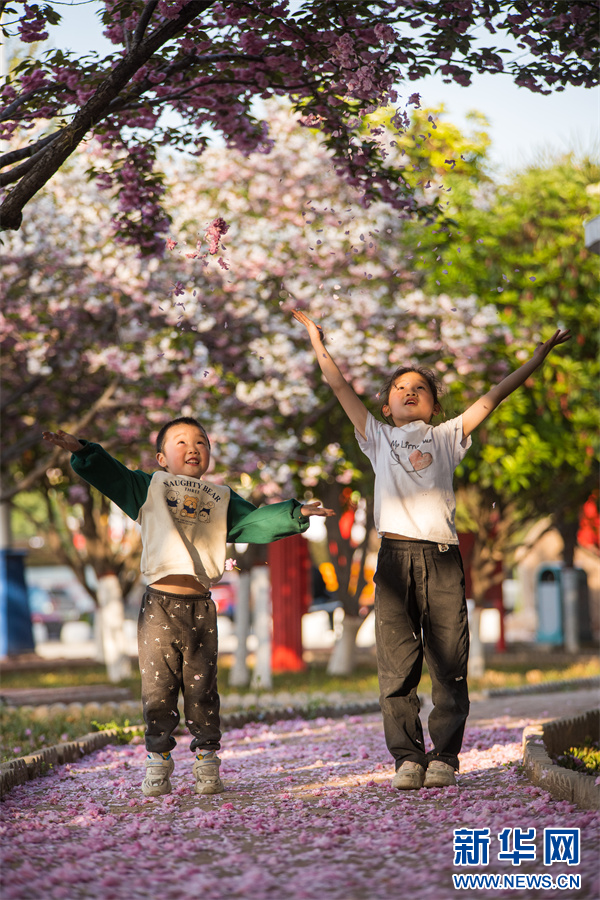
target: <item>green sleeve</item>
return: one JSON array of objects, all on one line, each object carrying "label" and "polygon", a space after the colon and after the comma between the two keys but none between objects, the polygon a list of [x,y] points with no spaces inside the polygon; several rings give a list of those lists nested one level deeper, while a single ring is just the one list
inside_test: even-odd
[{"label": "green sleeve", "polygon": [[152,476],[140,470],[131,470],[111,456],[99,444],[83,441],[84,447],[71,455],[71,466],[77,474],[111,500],[133,520],[137,520],[140,508],[145,502]]},{"label": "green sleeve", "polygon": [[258,508],[231,490],[227,521],[228,530],[227,541],[234,542],[264,544],[307,531],[311,520],[300,512],[302,504],[294,499]]}]

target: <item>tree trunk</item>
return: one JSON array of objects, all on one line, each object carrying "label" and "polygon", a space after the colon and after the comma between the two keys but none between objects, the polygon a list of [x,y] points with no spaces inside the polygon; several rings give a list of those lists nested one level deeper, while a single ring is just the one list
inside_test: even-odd
[{"label": "tree trunk", "polygon": [[576,653],[580,650],[579,639],[578,587],[577,578],[577,571],[571,566],[565,565],[561,572],[561,579],[563,591],[564,637],[564,646],[566,651],[570,653]]},{"label": "tree trunk", "polygon": [[100,646],[100,658],[105,664],[109,681],[115,683],[131,676],[131,662],[126,650],[124,628],[124,607],[122,591],[117,577],[113,574],[107,574],[98,579],[97,595],[98,607],[96,612],[97,630]]},{"label": "tree trunk", "polygon": [[481,608],[472,601],[469,604],[470,608],[469,613],[470,647],[468,665],[468,678],[481,678],[485,672],[485,658],[483,644],[480,638],[480,630]]},{"label": "tree trunk", "polygon": [[358,631],[364,620],[359,616],[351,616],[346,613],[342,625],[342,631],[335,644],[328,664],[327,671],[329,675],[346,676],[352,674],[355,668],[356,650],[356,638]]},{"label": "tree trunk", "polygon": [[235,613],[235,630],[237,641],[234,663],[229,676],[229,687],[247,687],[250,681],[250,672],[247,663],[247,640],[250,628],[250,589],[251,575],[250,571],[242,571],[239,577],[238,598]]},{"label": "tree trunk", "polygon": [[579,619],[577,574],[574,567],[574,558],[579,528],[579,514],[577,516],[560,513],[555,516],[555,523],[563,542],[563,568],[561,574],[561,579],[563,591],[564,641],[565,650],[570,653],[576,653],[580,650],[579,639]]},{"label": "tree trunk", "polygon": [[[354,671],[356,656],[356,635],[364,619],[359,615],[361,594],[366,584],[364,569],[370,535],[373,528],[373,499],[367,499],[365,528],[365,536],[361,545],[354,546],[351,536],[351,526],[345,533],[345,538],[340,531],[340,514],[347,515],[349,510],[354,511],[355,507],[344,498],[344,489],[335,482],[329,483],[325,482],[321,487],[321,494],[325,505],[336,510],[337,516],[326,519],[326,525],[329,551],[334,564],[338,581],[338,597],[342,600],[344,612],[341,632],[335,644],[328,665],[329,674],[347,676]],[[353,561],[358,564],[358,576],[354,580],[352,570]]]},{"label": "tree trunk", "polygon": [[267,567],[256,567],[252,573],[251,587],[254,606],[254,625],[258,643],[256,654],[256,660],[251,683],[254,689],[272,689],[271,644],[271,610],[269,576]]},{"label": "tree trunk", "polygon": [[577,537],[579,529],[579,516],[576,518],[568,517],[563,514],[559,514],[555,516],[555,523],[556,527],[559,532],[563,542],[563,563],[566,568],[573,568],[574,564],[574,556],[577,545]]}]

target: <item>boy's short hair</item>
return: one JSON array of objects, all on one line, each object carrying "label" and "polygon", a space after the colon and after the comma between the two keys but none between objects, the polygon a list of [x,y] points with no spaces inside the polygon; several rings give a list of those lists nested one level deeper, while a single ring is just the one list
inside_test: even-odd
[{"label": "boy's short hair", "polygon": [[418,365],[407,365],[397,368],[390,378],[384,384],[379,394],[380,399],[382,399],[382,414],[384,418],[388,418],[383,412],[383,407],[387,405],[389,401],[389,394],[392,386],[397,379],[403,375],[413,372],[422,376],[427,382],[432,392],[434,403],[440,405],[439,397],[443,390],[442,384],[432,370],[426,367]]},{"label": "boy's short hair", "polygon": [[167,432],[173,427],[179,424],[184,424],[194,426],[200,429],[206,437],[209,449],[210,449],[210,441],[207,433],[203,426],[193,417],[183,416],[173,419],[162,426],[157,435],[156,442],[156,450],[157,454],[162,452],[162,449]]}]

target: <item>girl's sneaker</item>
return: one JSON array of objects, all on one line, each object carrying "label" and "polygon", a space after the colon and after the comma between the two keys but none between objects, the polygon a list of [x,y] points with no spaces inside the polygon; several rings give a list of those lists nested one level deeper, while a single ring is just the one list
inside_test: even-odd
[{"label": "girl's sneaker", "polygon": [[221,761],[214,751],[204,752],[200,751],[197,755],[193,765],[193,772],[195,779],[195,793],[203,795],[207,795],[219,793],[224,791],[224,786],[219,776],[219,769]]},{"label": "girl's sneaker", "polygon": [[398,769],[395,774],[392,781],[392,787],[401,790],[418,790],[423,787],[425,772],[424,767],[414,761],[406,760],[402,764]]},{"label": "girl's sneaker", "polygon": [[146,772],[144,780],[142,784],[142,790],[145,796],[159,796],[167,794],[171,792],[172,788],[169,777],[174,769],[174,762],[171,757],[171,753],[165,754],[154,752],[150,752],[145,760]]}]

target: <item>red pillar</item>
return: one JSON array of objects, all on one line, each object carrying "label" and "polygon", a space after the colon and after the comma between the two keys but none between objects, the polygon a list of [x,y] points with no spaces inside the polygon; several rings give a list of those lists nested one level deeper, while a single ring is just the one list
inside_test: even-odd
[{"label": "red pillar", "polygon": [[270,572],[273,625],[272,650],[272,672],[300,671],[306,667],[302,655],[301,620],[309,605],[310,559],[306,540],[300,535],[296,535],[270,544],[268,550],[268,560]]}]

